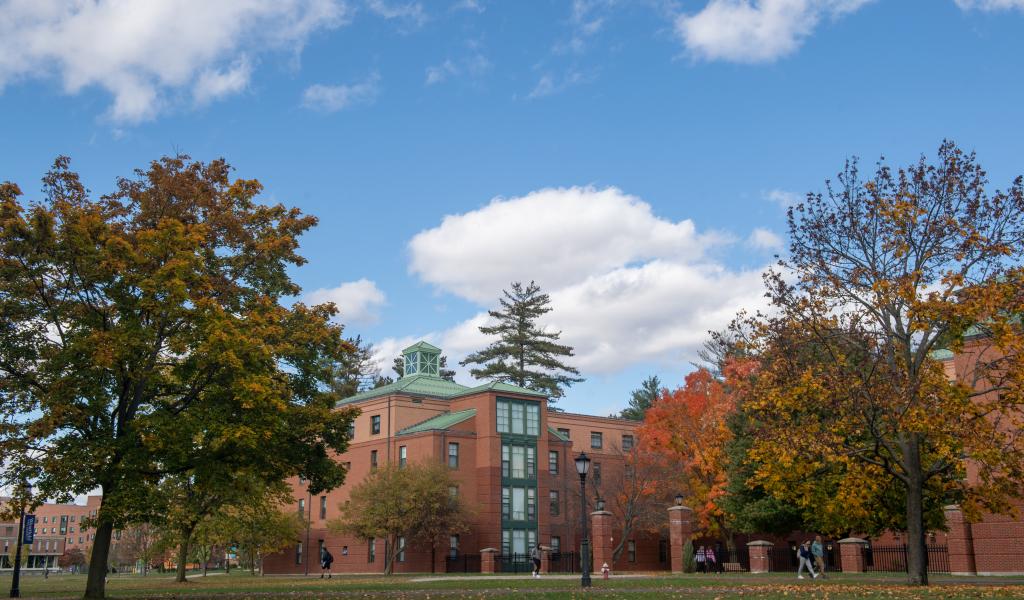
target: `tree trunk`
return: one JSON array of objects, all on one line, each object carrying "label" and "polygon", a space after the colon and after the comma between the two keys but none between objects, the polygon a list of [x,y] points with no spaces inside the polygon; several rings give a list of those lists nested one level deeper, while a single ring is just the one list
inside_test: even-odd
[{"label": "tree trunk", "polygon": [[431,574],[436,573],[436,543],[432,542],[431,547]]},{"label": "tree trunk", "polygon": [[256,557],[254,551],[250,551],[249,555],[250,561],[250,572],[251,576],[255,576],[255,569]]},{"label": "tree trunk", "polygon": [[178,561],[176,573],[176,582],[180,583],[184,583],[187,581],[186,576],[186,564],[189,547],[189,543],[191,535],[184,536],[179,546],[178,557]]},{"label": "tree trunk", "polygon": [[393,543],[390,535],[385,538],[385,575],[392,575],[393,573],[394,562],[397,555],[395,551],[395,546],[397,542],[397,538]]},{"label": "tree trunk", "polygon": [[[208,567],[209,555],[203,560],[202,576],[205,577],[207,576]],[[211,553],[212,555],[212,551],[211,549]]]},{"label": "tree trunk", "polygon": [[910,435],[903,445],[904,459],[907,470],[906,495],[907,545],[907,556],[908,584],[913,585],[928,585],[927,556],[923,516],[923,494],[924,480],[920,460],[919,438],[915,435]]},{"label": "tree trunk", "polygon": [[89,566],[87,584],[84,598],[88,600],[100,600],[105,598],[105,585],[107,573],[107,567],[113,530],[113,524],[102,516],[101,508],[100,519],[94,537]]}]

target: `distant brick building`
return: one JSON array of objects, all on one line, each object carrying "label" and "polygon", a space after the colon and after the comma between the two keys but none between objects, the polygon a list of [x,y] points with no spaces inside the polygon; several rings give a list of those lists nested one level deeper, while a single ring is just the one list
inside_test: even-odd
[{"label": "distant brick building", "polygon": [[[31,512],[36,516],[35,539],[32,545],[28,547],[29,552],[26,569],[53,569],[57,567],[59,557],[72,548],[78,548],[88,557],[94,538],[94,531],[82,525],[83,520],[89,517],[95,517],[102,500],[102,496],[88,496],[86,505],[74,504],[42,504]],[[7,569],[13,567],[9,556],[17,541],[18,521],[0,522],[0,545],[3,549],[3,553],[0,557],[0,568]],[[2,503],[9,499],[0,499]],[[119,532],[114,534],[119,537]]]},{"label": "distant brick building", "polygon": [[[526,555],[536,542],[557,551],[572,551],[579,546],[579,479],[572,460],[583,450],[593,459],[587,487],[621,476],[625,454],[634,445],[636,423],[628,420],[548,411],[546,395],[498,382],[469,387],[439,377],[440,349],[422,341],[404,350],[405,375],[393,384],[362,392],[339,403],[361,408],[348,451],[336,458],[350,467],[344,486],[319,496],[309,495],[303,482],[292,480],[296,508],[308,523],[308,531],[287,551],[264,558],[265,573],[318,573],[319,549],[325,544],[334,557],[334,572],[379,572],[384,570],[384,541],[360,539],[327,531],[327,521],[339,517],[339,506],[349,497],[349,491],[378,466],[433,460],[449,465],[459,486],[451,492],[461,495],[474,510],[470,532],[451,536],[446,547],[432,558],[430,549],[409,542],[395,564],[396,572],[445,571],[446,557],[480,553],[481,548],[497,548],[502,555]],[[638,533],[625,543],[616,570],[668,569],[667,544],[656,535]]]}]

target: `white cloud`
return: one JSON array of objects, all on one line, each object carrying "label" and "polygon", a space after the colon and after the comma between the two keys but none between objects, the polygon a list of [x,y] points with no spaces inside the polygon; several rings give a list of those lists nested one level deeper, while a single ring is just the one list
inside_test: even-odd
[{"label": "white cloud", "polygon": [[[676,222],[655,216],[648,204],[615,188],[576,187],[540,190],[519,198],[496,199],[478,210],[445,217],[439,226],[420,233],[410,241],[410,270],[427,283],[490,308],[510,282],[535,280],[551,296],[553,309],[543,325],[563,332],[563,340],[574,347],[577,355],[571,362],[586,374],[613,373],[643,361],[659,361],[681,366],[694,359],[709,330],[723,328],[740,308],[763,306],[760,271],[731,271],[708,259],[707,250],[730,242],[723,233],[698,233],[690,219]],[[483,311],[447,330],[428,333],[454,363],[489,342],[477,329],[489,319]]]},{"label": "white cloud", "polygon": [[755,228],[747,239],[747,244],[752,247],[761,250],[777,250],[783,247],[783,239],[775,233],[767,229],[761,228]]},{"label": "white cloud", "polygon": [[316,84],[308,87],[303,94],[303,106],[310,109],[325,112],[334,112],[359,105],[372,104],[376,99],[380,91],[380,75],[375,72],[362,82],[352,84],[330,85]]},{"label": "white cloud", "polygon": [[366,5],[369,11],[383,18],[390,20],[397,19],[418,27],[422,26],[428,19],[421,2],[410,2],[406,3],[394,2],[387,2],[384,0],[367,0]]},{"label": "white cloud", "polygon": [[485,11],[485,7],[480,0],[460,0],[452,6],[452,10],[465,10],[479,13],[483,13]]},{"label": "white cloud", "polygon": [[458,74],[459,70],[451,59],[447,59],[439,65],[428,67],[426,71],[426,84],[431,85],[445,81],[450,76]]},{"label": "white cloud", "polygon": [[713,61],[720,60],[744,63],[771,62],[794,52],[815,29],[824,17],[835,19],[857,10],[872,0],[711,0],[698,13],[678,15],[675,22],[675,30],[690,53],[697,58]]},{"label": "white cloud", "polygon": [[174,105],[180,89],[191,89],[198,104],[245,88],[251,72],[251,58],[260,53],[277,50],[300,50],[310,35],[319,30],[336,28],[348,22],[350,12],[344,0],[148,0],[139,3],[127,0],[11,0],[0,5],[0,88],[25,79],[57,78],[67,94],[75,94],[88,87],[100,87],[114,96],[108,115],[115,122],[134,123],[154,118],[160,111]]},{"label": "white cloud", "polygon": [[956,4],[964,11],[972,10],[993,11],[1019,9],[1024,10],[1024,0],[955,0]]},{"label": "white cloud", "polygon": [[799,203],[801,199],[799,194],[779,189],[773,189],[764,194],[764,197],[768,200],[778,205],[783,209],[786,209]]},{"label": "white cloud", "polygon": [[575,85],[588,82],[593,78],[577,70],[571,70],[561,77],[557,77],[549,73],[541,76],[537,83],[528,95],[527,99],[536,99],[558,94]]},{"label": "white cloud", "polygon": [[334,288],[320,288],[306,294],[303,299],[310,304],[319,304],[329,302],[335,303],[339,311],[338,319],[344,323],[373,323],[379,318],[378,309],[386,303],[386,296],[377,286],[375,282],[363,278],[356,281],[343,283]]},{"label": "white cloud", "polygon": [[467,75],[473,77],[479,77],[489,72],[493,64],[478,50],[479,44],[470,44],[472,50],[471,54],[459,60],[445,59],[442,63],[427,68],[425,84],[432,85],[444,82],[450,78],[462,75]]}]

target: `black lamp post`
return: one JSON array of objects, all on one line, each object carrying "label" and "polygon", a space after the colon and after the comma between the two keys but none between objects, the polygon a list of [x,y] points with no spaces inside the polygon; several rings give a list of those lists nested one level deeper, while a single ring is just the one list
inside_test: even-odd
[{"label": "black lamp post", "polygon": [[26,482],[26,496],[21,505],[18,532],[17,532],[15,560],[13,567],[12,582],[10,592],[10,598],[16,598],[20,597],[20,574],[22,551],[24,536],[25,506],[31,493],[31,484]]},{"label": "black lamp post", "polygon": [[684,499],[683,495],[680,493],[674,497],[676,507],[677,506],[682,506],[683,504]]},{"label": "black lamp post", "polygon": [[590,544],[587,532],[586,516],[587,518],[585,483],[591,460],[584,452],[582,452],[575,460],[575,466],[580,478],[581,486],[581,523],[582,531],[581,554],[581,587],[591,587],[590,567],[589,544]]}]

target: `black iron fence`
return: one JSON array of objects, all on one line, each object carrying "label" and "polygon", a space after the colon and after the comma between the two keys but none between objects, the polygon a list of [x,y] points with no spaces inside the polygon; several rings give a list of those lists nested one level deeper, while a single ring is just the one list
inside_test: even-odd
[{"label": "black iron fence", "polygon": [[533,567],[529,554],[512,554],[508,555],[500,555],[495,558],[496,564],[496,570],[505,573],[520,573],[532,571]]},{"label": "black iron fence", "polygon": [[549,571],[552,573],[575,573],[579,571],[579,558],[576,552],[554,552],[549,555]]},{"label": "black iron fence", "polygon": [[[799,569],[798,545],[789,544],[787,545],[777,545],[772,547],[770,552],[771,564],[771,572],[795,572]],[[826,567],[826,572],[838,572],[842,571],[838,544],[834,542],[824,542],[822,546],[823,556]],[[749,570],[749,554],[743,567]],[[819,570],[816,562],[812,561],[815,571]]]},{"label": "black iron fence", "polygon": [[[908,572],[907,548],[905,545],[895,546],[887,546],[865,545],[862,549],[866,571],[881,572]],[[928,572],[946,573],[950,571],[949,567],[948,546],[927,545],[927,568]]]},{"label": "black iron fence", "polygon": [[464,553],[456,556],[446,556],[446,573],[479,573],[481,570],[481,555]]}]

